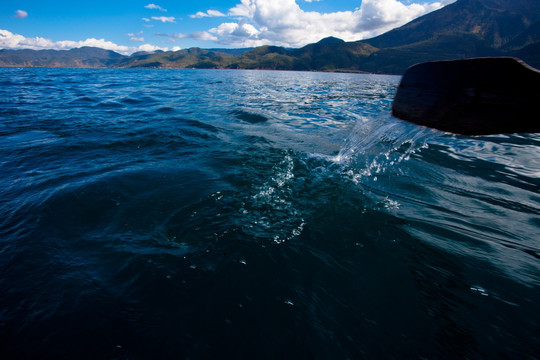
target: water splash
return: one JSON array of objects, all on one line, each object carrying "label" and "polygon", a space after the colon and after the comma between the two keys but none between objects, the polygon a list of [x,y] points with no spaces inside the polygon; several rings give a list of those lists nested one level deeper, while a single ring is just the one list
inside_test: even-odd
[{"label": "water splash", "polygon": [[386,113],[374,118],[366,118],[359,121],[351,133],[345,141],[343,146],[337,155],[332,158],[333,162],[343,167],[343,172],[349,176],[354,183],[359,184],[369,181],[376,182],[381,174],[393,174],[402,175],[406,172],[403,163],[407,161],[416,153],[429,147],[428,143],[429,139],[435,137],[439,132],[400,121]]},{"label": "water splash", "polygon": [[302,216],[302,210],[298,208],[294,198],[293,190],[295,178],[294,171],[294,159],[288,152],[284,157],[282,161],[274,166],[272,172],[273,176],[261,185],[254,187],[254,193],[244,201],[244,206],[239,210],[245,220],[244,228],[247,232],[256,234],[260,237],[263,234],[277,244],[293,239],[301,234],[305,225],[305,221]]}]

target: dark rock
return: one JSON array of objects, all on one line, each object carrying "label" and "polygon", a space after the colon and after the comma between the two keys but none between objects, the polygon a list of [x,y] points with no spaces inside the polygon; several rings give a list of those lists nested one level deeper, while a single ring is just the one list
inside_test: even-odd
[{"label": "dark rock", "polygon": [[407,121],[449,132],[470,135],[529,132],[540,132],[540,118],[537,113],[540,102],[540,72],[515,58],[501,57],[503,58],[479,58],[449,61],[437,61],[418,64],[409,68],[403,76],[394,100],[392,111],[394,116]]}]

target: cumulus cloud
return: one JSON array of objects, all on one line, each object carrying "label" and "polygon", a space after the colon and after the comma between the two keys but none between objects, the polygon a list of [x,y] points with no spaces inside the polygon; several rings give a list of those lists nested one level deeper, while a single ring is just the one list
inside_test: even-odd
[{"label": "cumulus cloud", "polygon": [[323,13],[302,10],[296,0],[241,0],[241,3],[230,9],[228,15],[237,18],[237,22],[226,22],[208,31],[218,37],[221,43],[234,46],[256,46],[268,44],[298,47],[306,44],[315,42],[325,37],[334,36],[349,41],[359,40],[375,36],[391,29],[402,25],[422,15],[440,8],[456,0],[443,0],[429,4],[425,3],[411,3],[406,5],[398,0],[362,0],[361,6],[353,11],[343,11],[328,13]]},{"label": "cumulus cloud", "polygon": [[210,30],[210,33],[217,35],[218,41],[228,44],[246,44],[244,46],[255,46],[261,43],[259,37],[261,31],[257,30],[254,25],[248,24],[246,20],[242,20],[238,23],[223,23],[217,27]]},{"label": "cumulus cloud", "polygon": [[192,18],[214,17],[222,17],[226,16],[226,15],[219,11],[215,10],[207,10],[206,12],[202,12],[200,11],[195,14],[189,16]]},{"label": "cumulus cloud", "polygon": [[429,4],[412,3],[406,5],[399,1],[395,0],[364,0],[358,12],[358,22],[356,30],[371,36],[379,34],[406,23],[420,16],[438,9],[456,0],[436,2]]},{"label": "cumulus cloud", "polygon": [[100,39],[90,38],[85,40],[79,41],[63,40],[65,41],[52,41],[52,40],[40,37],[29,38],[21,35],[12,33],[7,30],[0,29],[0,48],[5,49],[25,49],[42,50],[46,49],[61,50],[66,50],[74,48],[79,48],[84,46],[97,47],[117,52],[126,55],[130,54],[137,51],[146,51],[167,50],[167,48],[163,48],[148,44],[143,44],[137,47],[130,47],[113,43],[104,39]]},{"label": "cumulus cloud", "polygon": [[26,11],[22,10],[18,9],[20,10],[16,10],[15,13],[14,17],[20,19],[26,18],[28,15],[28,13]]},{"label": "cumulus cloud", "polygon": [[129,54],[140,51],[151,52],[157,51],[159,50],[164,51],[168,51],[168,48],[164,48],[155,46],[151,44],[144,44],[134,48],[129,48],[131,49],[130,52],[129,52],[125,54]]},{"label": "cumulus cloud", "polygon": [[151,3],[146,5],[144,7],[148,9],[153,9],[165,12],[168,10],[158,5]]},{"label": "cumulus cloud", "polygon": [[[229,20],[209,30],[187,34],[180,33],[172,34],[155,34],[167,37],[171,40],[191,38],[197,40],[212,41],[231,46],[247,47],[271,44],[289,47],[298,47],[318,41],[324,37],[333,36],[349,41],[359,40],[375,36],[455,1],[456,0],[440,0],[431,4],[423,3],[402,3],[406,0],[362,0],[360,7],[353,10],[325,13],[303,10],[298,3],[312,2],[317,0],[242,0],[225,15],[217,10],[209,10],[191,15],[192,18],[200,18],[228,16]],[[124,54],[128,54],[138,51],[168,50],[147,43],[136,47],[119,45],[104,39],[89,39],[78,41],[54,41],[40,37],[27,37],[0,29],[0,48],[11,49],[67,49],[85,46],[93,46],[111,50]],[[160,21],[164,23],[176,23],[175,17],[155,16],[142,18],[145,27],[153,26],[151,21]],[[127,34],[132,41],[145,42],[141,32]],[[149,4],[144,7],[150,9],[164,9],[155,4]],[[21,10],[15,13],[22,19],[29,14]]]},{"label": "cumulus cloud", "polygon": [[164,23],[170,22],[171,23],[176,23],[175,18],[176,17],[168,17],[162,16],[156,17],[158,16],[152,16],[151,19],[163,22]]}]

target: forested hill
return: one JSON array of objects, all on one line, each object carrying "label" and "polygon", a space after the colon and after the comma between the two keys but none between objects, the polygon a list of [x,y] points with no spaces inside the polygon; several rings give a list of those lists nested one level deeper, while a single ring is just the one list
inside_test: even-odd
[{"label": "forested hill", "polygon": [[0,66],[53,67],[178,68],[263,69],[337,71],[348,71],[401,74],[409,65],[426,61],[488,56],[515,56],[540,69],[540,0],[459,0],[443,8],[416,19],[407,24],[371,39],[353,42],[348,42],[331,37],[297,49],[269,46],[265,46],[249,49],[207,49],[193,48],[172,52],[136,53],[130,56],[124,56],[111,51],[88,47],[63,51],[45,50],[0,50]]}]

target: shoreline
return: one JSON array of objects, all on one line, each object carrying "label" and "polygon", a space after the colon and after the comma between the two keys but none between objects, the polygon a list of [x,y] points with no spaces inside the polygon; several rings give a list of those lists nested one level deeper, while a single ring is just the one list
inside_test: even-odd
[{"label": "shoreline", "polygon": [[93,69],[97,70],[101,69],[106,70],[234,70],[263,71],[274,71],[297,72],[303,72],[334,73],[353,74],[376,75],[382,75],[401,76],[404,74],[390,73],[379,73],[367,72],[359,70],[349,69],[321,70],[305,70],[283,69],[248,68],[205,68],[183,67],[100,67],[82,66],[78,67],[66,66],[27,66],[5,65],[0,65],[0,69],[5,68],[14,69],[12,68],[31,69],[84,69],[89,70]]}]

